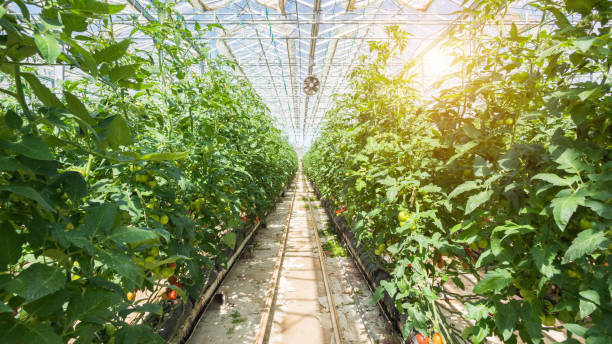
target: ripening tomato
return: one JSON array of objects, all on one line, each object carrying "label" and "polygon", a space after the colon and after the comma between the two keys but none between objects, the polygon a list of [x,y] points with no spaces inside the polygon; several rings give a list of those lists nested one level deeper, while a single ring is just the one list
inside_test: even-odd
[{"label": "ripening tomato", "polygon": [[135,300],[134,299],[136,295],[135,293],[131,292],[127,292],[126,297],[129,301]]},{"label": "ripening tomato", "polygon": [[418,333],[416,337],[417,343],[420,344],[428,344],[429,342],[429,338],[428,336],[424,336],[420,333]]},{"label": "ripening tomato", "polygon": [[176,291],[174,290],[170,290],[167,294],[167,296],[169,300],[173,300],[176,299],[177,295]]},{"label": "ripening tomato", "polygon": [[444,343],[442,337],[439,333],[435,333],[433,336],[432,340],[432,344],[442,344]]}]

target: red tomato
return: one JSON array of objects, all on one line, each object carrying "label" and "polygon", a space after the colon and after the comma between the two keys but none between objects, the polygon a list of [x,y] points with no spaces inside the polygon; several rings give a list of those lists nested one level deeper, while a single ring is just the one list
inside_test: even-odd
[{"label": "red tomato", "polygon": [[177,280],[176,276],[171,276],[168,278],[168,282],[171,284],[173,284],[177,283],[178,280]]},{"label": "red tomato", "polygon": [[242,216],[241,215],[240,219],[242,222],[246,222],[246,217]]},{"label": "red tomato", "polygon": [[417,343],[420,344],[428,344],[429,340],[429,337],[424,336],[420,333],[418,333],[416,337]]},{"label": "red tomato", "polygon": [[174,290],[172,290],[167,293],[167,295],[169,300],[173,300],[176,299],[177,295],[176,291]]},{"label": "red tomato", "polygon": [[433,336],[432,340],[432,344],[442,344],[444,343],[442,337],[439,333],[435,333]]}]

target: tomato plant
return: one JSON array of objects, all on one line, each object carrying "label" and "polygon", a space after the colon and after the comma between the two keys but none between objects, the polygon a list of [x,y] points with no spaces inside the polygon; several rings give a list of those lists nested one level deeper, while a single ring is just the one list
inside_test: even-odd
[{"label": "tomato plant", "polygon": [[[31,2],[17,0],[0,4],[1,47],[0,64],[3,97],[0,102],[0,226],[3,236],[0,252],[0,329],[3,343],[64,343],[146,343],[162,341],[150,323],[141,321],[147,312],[158,318],[170,304],[153,298],[138,300],[137,290],[153,295],[169,286],[166,300],[196,299],[216,263],[224,264],[226,249],[236,247],[236,230],[246,226],[240,219],[260,219],[275,202],[275,197],[297,170],[297,156],[275,126],[267,108],[246,82],[235,77],[228,61],[192,53],[207,48],[192,39],[209,28],[187,31],[184,19],[172,10],[174,3],[152,3],[160,17],[159,22],[133,23],[134,29],[126,38],[116,39],[111,16],[125,7],[94,0],[76,1],[70,0]],[[43,76],[46,65],[78,71],[79,78],[55,84]],[[155,42],[156,51],[141,50],[133,42],[136,33]],[[208,67],[200,73],[200,62]]]},{"label": "tomato plant", "polygon": [[[325,128],[303,160],[307,175],[314,181],[324,197],[347,206],[344,218],[357,236],[361,249],[372,252],[391,278],[380,283],[376,297],[387,294],[395,299],[395,307],[407,317],[403,332],[406,337],[414,329],[424,334],[436,329],[444,342],[484,342],[487,336],[495,335],[505,342],[542,342],[545,329],[565,329],[571,334],[565,343],[576,343],[579,336],[590,342],[610,342],[612,315],[612,275],[609,267],[612,232],[612,140],[610,82],[610,3],[597,1],[567,2],[533,1],[529,4],[542,14],[542,24],[532,28],[501,21],[511,3],[481,0],[470,11],[471,22],[452,29],[448,46],[461,46],[466,40],[475,43],[468,49],[458,49],[458,84],[436,87],[433,99],[421,96],[411,61],[399,72],[391,72],[387,64],[403,59],[403,35],[397,27],[388,27],[391,42],[370,42],[371,52],[351,74],[352,93],[339,97],[335,108],[328,112]],[[464,302],[467,318],[475,323],[459,335],[437,307],[438,296],[448,294],[444,285],[451,282],[464,289],[460,276],[471,273],[479,282],[464,295],[450,295]]]}]

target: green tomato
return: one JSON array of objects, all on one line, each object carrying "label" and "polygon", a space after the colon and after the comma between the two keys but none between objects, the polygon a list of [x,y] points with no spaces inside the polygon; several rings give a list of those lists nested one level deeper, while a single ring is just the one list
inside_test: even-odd
[{"label": "green tomato", "polygon": [[592,227],[592,223],[585,217],[583,217],[582,219],[581,217],[579,224],[581,229],[585,230],[590,228]]},{"label": "green tomato", "polygon": [[477,246],[482,249],[485,249],[488,245],[488,240],[484,238],[483,238],[478,241]]},{"label": "green tomato", "polygon": [[168,216],[164,215],[160,218],[160,221],[159,221],[162,225],[166,225],[169,221],[169,220]]},{"label": "green tomato", "polygon": [[147,255],[150,256],[155,257],[159,255],[159,247],[155,246],[153,246],[147,251]]},{"label": "green tomato", "polygon": [[556,318],[552,315],[547,315],[541,314],[540,317],[541,320],[543,325],[546,326],[554,326],[556,321]]},{"label": "green tomato", "polygon": [[109,323],[105,323],[107,324],[104,324],[103,329],[107,336],[108,335],[109,337],[113,336],[116,330],[116,328],[113,324]]},{"label": "green tomato", "polygon": [[398,214],[398,220],[401,224],[401,222],[405,222],[411,219],[410,215],[406,212],[404,211],[400,211]]}]

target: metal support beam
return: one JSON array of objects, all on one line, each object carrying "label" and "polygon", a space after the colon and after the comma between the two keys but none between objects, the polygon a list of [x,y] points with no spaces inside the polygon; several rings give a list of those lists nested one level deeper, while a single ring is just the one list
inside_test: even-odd
[{"label": "metal support beam", "polygon": [[[315,54],[318,35],[319,29],[319,23],[321,8],[321,0],[315,0],[314,2],[313,15],[311,29],[310,49],[309,54],[308,72],[308,76],[313,75],[313,70]],[[308,114],[308,107],[309,97],[307,97],[305,101],[302,131],[303,133],[305,130]]]}]

